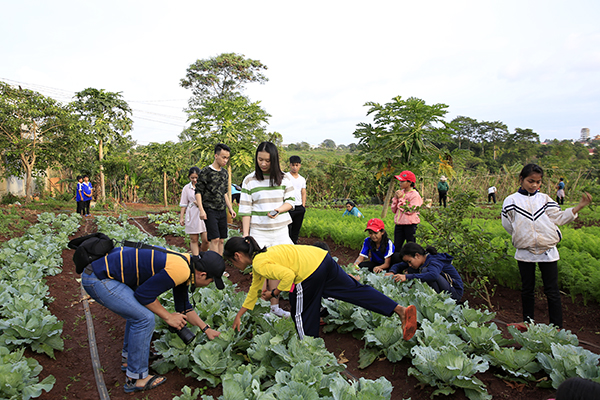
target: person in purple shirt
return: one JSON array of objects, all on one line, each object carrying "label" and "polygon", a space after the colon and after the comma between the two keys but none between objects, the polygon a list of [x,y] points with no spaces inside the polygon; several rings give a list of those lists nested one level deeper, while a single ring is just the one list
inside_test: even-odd
[{"label": "person in purple shirt", "polygon": [[392,265],[389,271],[386,275],[393,275],[395,282],[402,282],[413,279],[418,279],[426,283],[438,293],[444,291],[448,292],[455,301],[459,301],[462,297],[464,289],[463,281],[455,268],[452,264],[453,257],[446,253],[437,253],[435,247],[429,246],[425,249],[421,246],[413,242],[409,242],[403,246],[400,252],[403,262]]}]

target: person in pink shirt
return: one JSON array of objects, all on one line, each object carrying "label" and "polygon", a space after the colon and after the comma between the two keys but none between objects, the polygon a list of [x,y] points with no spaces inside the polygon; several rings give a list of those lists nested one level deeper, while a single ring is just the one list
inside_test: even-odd
[{"label": "person in pink shirt", "polygon": [[423,204],[423,200],[418,192],[415,188],[416,182],[416,175],[410,171],[404,171],[394,177],[400,181],[400,189],[396,191],[392,201],[392,211],[395,215],[394,220],[395,225],[394,234],[394,245],[395,249],[401,249],[405,242],[416,242],[415,236],[417,227],[420,221],[418,208]]}]

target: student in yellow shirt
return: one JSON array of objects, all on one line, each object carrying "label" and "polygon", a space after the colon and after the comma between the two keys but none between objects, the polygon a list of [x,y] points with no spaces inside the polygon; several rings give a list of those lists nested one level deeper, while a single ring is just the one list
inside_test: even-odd
[{"label": "student in yellow shirt", "polygon": [[[267,301],[273,297],[277,298],[282,291],[288,291],[291,307],[291,316],[294,320],[300,339],[306,336],[319,337],[321,298],[330,297],[347,302],[390,317],[394,312],[401,318],[404,340],[410,340],[414,335],[417,328],[416,309],[414,305],[403,307],[373,288],[358,282],[347,274],[326,251],[314,246],[292,245],[276,245],[268,248],[259,246],[252,236],[230,238],[225,245],[223,257],[228,260],[237,268],[242,271],[252,264],[253,275],[252,283],[245,301],[234,319],[233,328],[239,330],[241,326],[241,318],[246,311],[253,309],[259,297]],[[279,285],[274,290],[263,290],[264,279],[279,280]]]}]

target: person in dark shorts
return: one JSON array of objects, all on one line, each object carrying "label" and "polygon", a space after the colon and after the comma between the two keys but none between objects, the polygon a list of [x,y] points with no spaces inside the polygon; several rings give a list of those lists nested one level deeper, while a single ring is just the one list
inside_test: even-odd
[{"label": "person in dark shorts", "polygon": [[209,242],[209,249],[222,255],[224,241],[227,237],[227,216],[226,207],[234,219],[237,215],[233,209],[231,202],[228,196],[228,173],[225,168],[230,158],[230,148],[224,144],[220,143],[215,146],[214,155],[214,162],[201,170],[197,181],[195,190],[196,202],[200,211],[200,218],[205,221],[207,232],[207,238]]}]

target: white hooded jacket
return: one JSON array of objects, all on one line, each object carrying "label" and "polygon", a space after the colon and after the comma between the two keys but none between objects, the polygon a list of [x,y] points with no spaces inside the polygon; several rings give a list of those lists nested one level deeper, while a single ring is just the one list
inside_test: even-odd
[{"label": "white hooded jacket", "polygon": [[505,229],[512,237],[512,242],[515,248],[526,250],[534,254],[539,255],[556,246],[563,237],[557,225],[563,225],[572,221],[577,217],[572,208],[562,211],[559,205],[547,195],[537,191],[532,195],[522,189],[504,199],[502,211],[502,224]]}]

